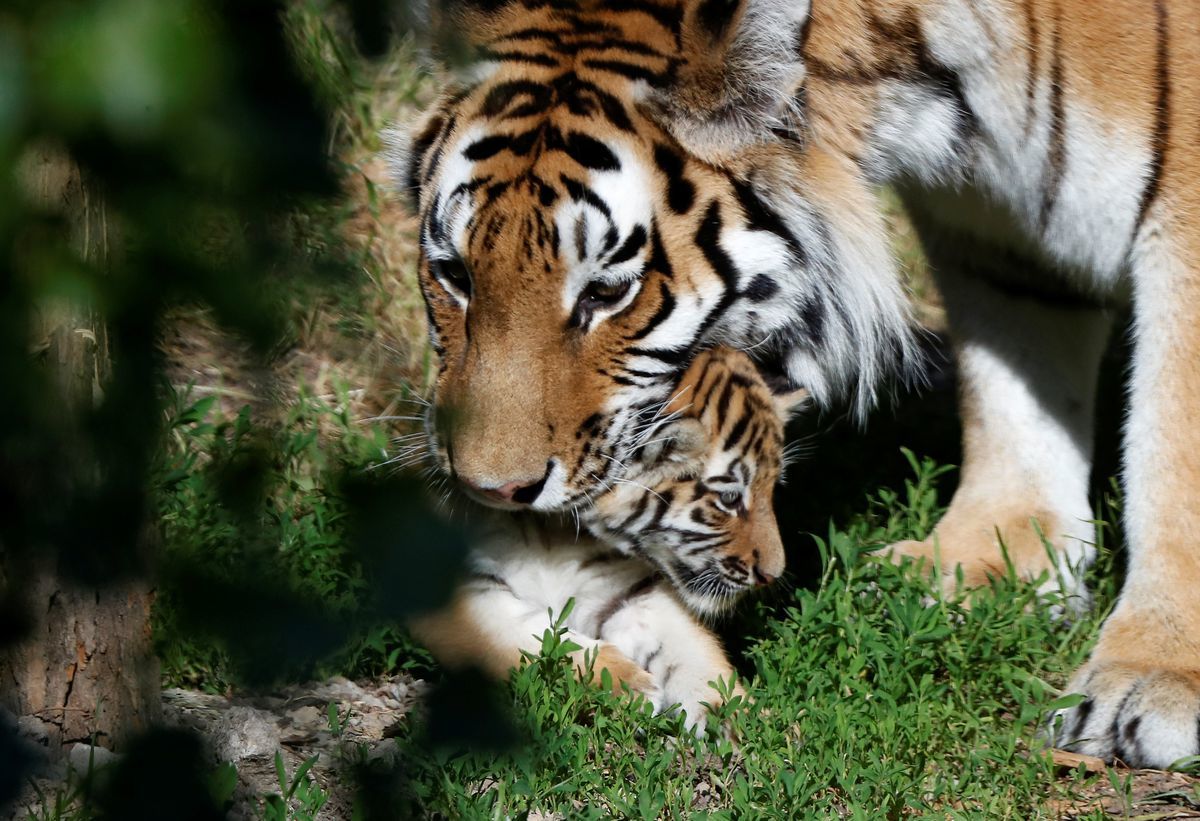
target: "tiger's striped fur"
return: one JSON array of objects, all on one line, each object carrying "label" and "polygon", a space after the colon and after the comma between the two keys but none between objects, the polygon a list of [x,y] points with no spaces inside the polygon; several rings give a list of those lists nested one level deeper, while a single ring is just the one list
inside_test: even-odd
[{"label": "tiger's striped fur", "polygon": [[[1065,720],[1060,740],[1135,764],[1162,765],[1200,748],[1200,434],[1191,420],[1200,404],[1200,188],[1200,14],[1185,0],[659,0],[461,0],[450,14],[482,52],[473,74],[438,104],[417,137],[406,177],[420,202],[424,228],[422,278],[441,361],[439,402],[459,413],[441,427],[445,466],[493,502],[557,510],[586,500],[613,477],[675,376],[700,348],[722,343],[746,348],[823,403],[852,386],[865,407],[888,363],[909,351],[903,302],[874,187],[887,182],[900,190],[922,235],[942,290],[957,346],[964,424],[963,480],[933,539],[895,546],[896,554],[932,558],[977,584],[1010,562],[1024,577],[1052,573],[1052,584],[1084,603],[1081,573],[1095,552],[1088,492],[1097,369],[1116,307],[1132,309],[1134,346],[1124,464],[1130,567],[1123,594],[1088,664],[1070,684],[1089,698]],[[1038,530],[1056,547],[1047,557]]]},{"label": "tiger's striped fur", "polygon": [[533,514],[492,512],[486,534],[471,552],[468,576],[446,610],[415,621],[414,631],[444,664],[475,664],[500,677],[520,661],[521,652],[537,652],[543,633],[571,599],[575,604],[566,617],[567,638],[581,646],[576,663],[582,668],[584,652],[597,653],[595,674],[607,668],[618,691],[623,683],[648,696],[658,711],[679,703],[691,727],[702,724],[707,704],[720,698],[710,683],[731,678],[733,671],[716,637],[688,612],[717,613],[754,586],[767,583],[783,571],[784,555],[772,509],[772,490],[782,471],[783,424],[791,404],[805,397],[774,398],[746,354],[719,348],[701,354],[680,383],[670,420],[636,450],[624,480],[597,498],[595,507],[581,518],[591,535],[581,535],[570,524]]},{"label": "tiger's striped fur", "polygon": [[[618,474],[641,430],[652,424],[696,352],[725,340],[751,345],[822,403],[855,392],[866,408],[883,373],[910,348],[907,312],[898,282],[885,275],[886,244],[870,250],[850,238],[872,195],[846,177],[770,203],[748,169],[744,173],[696,162],[655,118],[653,87],[674,74],[681,61],[683,13],[679,8],[581,4],[579,11],[534,3],[509,5],[490,15],[463,13],[457,24],[481,44],[482,61],[465,84],[450,91],[414,131],[410,151],[398,161],[422,219],[420,276],[439,362],[436,437],[443,466],[482,502],[550,511],[581,505]],[[863,272],[852,279],[839,275],[844,268]]]}]

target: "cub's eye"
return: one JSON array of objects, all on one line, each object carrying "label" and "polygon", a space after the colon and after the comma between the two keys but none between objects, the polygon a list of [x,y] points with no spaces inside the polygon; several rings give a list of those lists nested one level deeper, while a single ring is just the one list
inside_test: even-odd
[{"label": "cub's eye", "polygon": [[742,500],[742,495],[740,491],[732,490],[728,490],[720,493],[718,497],[720,503],[727,508],[734,509],[738,507]]},{"label": "cub's eye", "polygon": [[431,262],[435,275],[443,282],[466,297],[470,297],[472,290],[472,282],[470,274],[465,264],[458,259],[438,260]]},{"label": "cub's eye", "polygon": [[632,285],[632,281],[626,281],[615,283],[608,283],[600,281],[594,281],[585,288],[578,301],[579,308],[585,311],[590,311],[611,306],[620,302],[628,293]]}]

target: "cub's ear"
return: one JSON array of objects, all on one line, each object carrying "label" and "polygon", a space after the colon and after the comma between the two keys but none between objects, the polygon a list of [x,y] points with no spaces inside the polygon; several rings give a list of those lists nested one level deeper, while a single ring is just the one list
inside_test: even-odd
[{"label": "cub's ear", "polygon": [[707,445],[704,429],[699,420],[693,417],[683,417],[669,423],[654,433],[650,442],[642,449],[639,460],[648,467],[668,464],[679,467],[689,466],[701,458]]},{"label": "cub's ear", "polygon": [[680,38],[682,59],[673,82],[656,97],[663,124],[687,151],[704,160],[719,165],[751,145],[773,139],[773,131],[798,129],[803,114],[798,96],[805,72],[800,52],[810,12],[810,0],[686,0]]},{"label": "cub's ear", "polygon": [[772,393],[772,402],[778,418],[786,422],[806,408],[812,402],[812,397],[809,391],[803,387],[786,393]]}]

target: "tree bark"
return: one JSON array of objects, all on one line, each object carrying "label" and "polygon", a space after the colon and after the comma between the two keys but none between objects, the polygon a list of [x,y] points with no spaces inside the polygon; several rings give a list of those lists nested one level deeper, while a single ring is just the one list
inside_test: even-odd
[{"label": "tree bark", "polygon": [[[23,720],[25,728],[40,735],[53,755],[65,744],[82,740],[119,750],[125,740],[156,721],[160,711],[159,672],[152,648],[149,621],[152,592],[146,579],[123,580],[102,589],[90,589],[68,580],[59,570],[57,553],[50,545],[28,549],[20,555],[0,550],[0,580],[23,606],[31,628],[21,641],[0,651],[0,704]],[[81,436],[77,421],[100,401],[110,372],[110,352],[103,322],[90,305],[60,302],[39,307],[33,349],[50,370],[51,400],[46,407],[63,409],[64,436]],[[25,189],[40,207],[61,214],[70,230],[72,247],[87,263],[106,266],[111,242],[104,204],[65,154],[49,149],[36,153],[20,171]],[[86,442],[80,441],[79,454],[89,452]]]}]

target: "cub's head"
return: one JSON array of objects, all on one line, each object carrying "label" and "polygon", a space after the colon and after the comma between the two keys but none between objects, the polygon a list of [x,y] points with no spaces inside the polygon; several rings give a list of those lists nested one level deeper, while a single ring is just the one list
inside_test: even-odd
[{"label": "cub's head", "polygon": [[591,0],[483,0],[454,4],[441,20],[471,43],[477,60],[398,147],[393,162],[420,213],[420,278],[439,367],[429,428],[431,448],[441,466],[484,504],[553,511],[582,506],[620,475],[639,441],[655,428],[680,376],[699,350],[721,343],[751,347],[781,375],[781,391],[803,386],[819,401],[855,391],[866,404],[883,363],[905,345],[904,302],[888,273],[886,240],[880,260],[863,259],[860,215],[870,213],[871,191],[853,179],[852,160],[815,154],[805,143],[794,103],[802,74],[795,49],[808,11],[803,0],[679,0],[619,5]]},{"label": "cub's head", "polygon": [[720,347],[699,355],[684,375],[670,404],[670,420],[634,452],[624,479],[617,480],[611,490],[597,497],[582,519],[590,532],[622,551],[644,557],[660,568],[670,579],[689,607],[700,614],[714,614],[728,608],[746,589],[768,583],[784,571],[784,552],[773,510],[773,491],[782,471],[783,435],[787,415],[808,397],[803,390],[787,396],[773,395],[746,354]]}]

